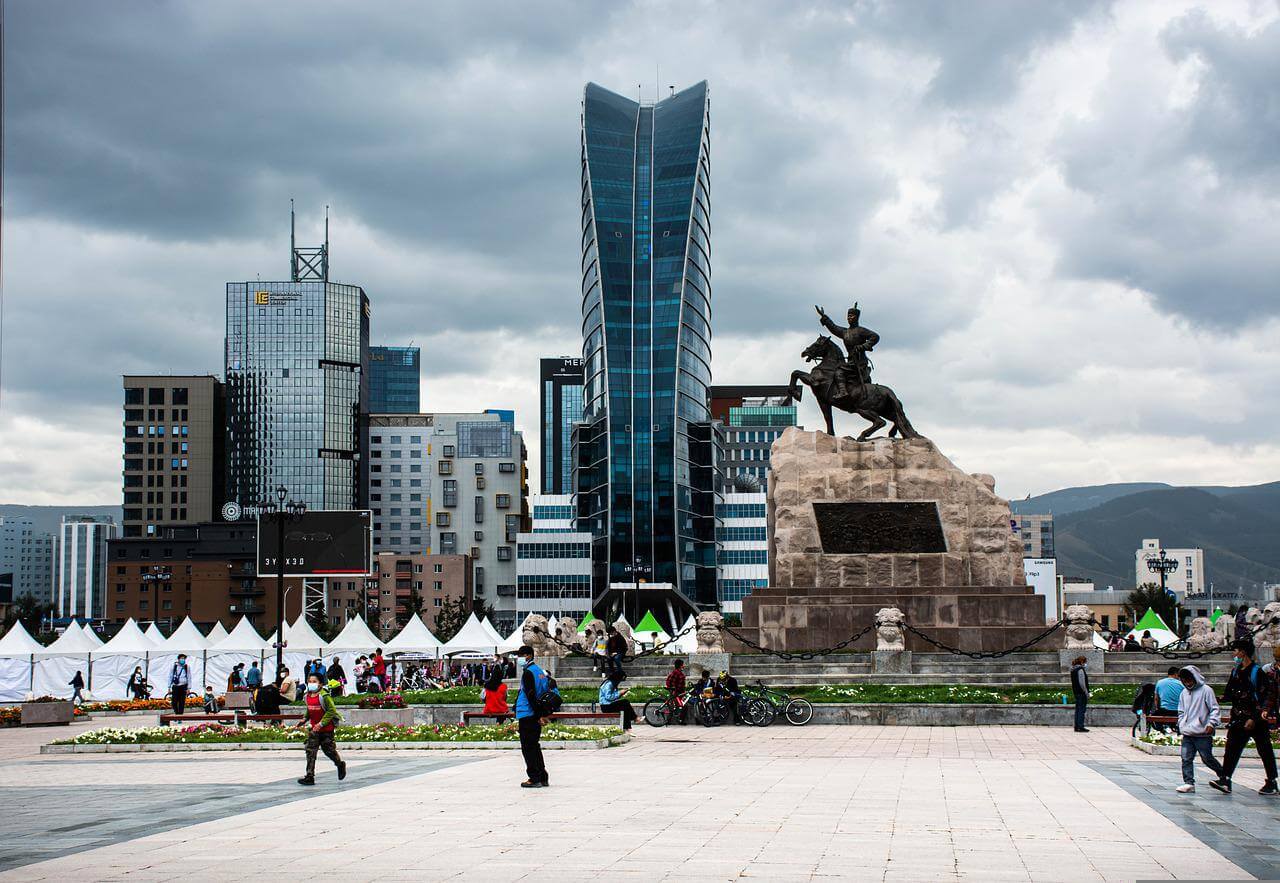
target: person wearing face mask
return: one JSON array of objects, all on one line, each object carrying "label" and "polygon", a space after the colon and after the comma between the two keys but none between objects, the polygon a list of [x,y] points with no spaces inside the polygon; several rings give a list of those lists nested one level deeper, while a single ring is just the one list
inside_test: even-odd
[{"label": "person wearing face mask", "polygon": [[1076,732],[1090,732],[1085,726],[1086,712],[1090,693],[1087,672],[1087,658],[1082,655],[1073,660],[1071,671],[1071,683],[1075,706],[1074,728]]},{"label": "person wearing face mask", "polygon": [[185,654],[179,654],[170,674],[169,683],[172,709],[175,716],[185,713],[185,702],[190,683],[190,673],[187,663],[187,658]]},{"label": "person wearing face mask", "polygon": [[520,687],[515,708],[522,755],[526,766],[527,778],[520,786],[526,788],[540,788],[549,786],[549,780],[540,743],[543,721],[537,713],[536,698],[549,689],[549,677],[541,667],[534,663],[534,652],[529,645],[522,645],[517,652],[517,670]]},{"label": "person wearing face mask", "polygon": [[1276,760],[1270,737],[1270,725],[1265,713],[1270,704],[1269,680],[1254,660],[1256,650],[1252,639],[1246,637],[1235,640],[1232,645],[1236,663],[1224,691],[1224,698],[1232,703],[1231,717],[1227,732],[1222,774],[1218,780],[1209,782],[1210,786],[1223,793],[1230,794],[1232,789],[1231,777],[1249,740],[1253,740],[1256,750],[1264,765],[1266,779],[1258,794],[1265,796],[1274,796],[1278,793]]},{"label": "person wearing face mask", "polygon": [[315,784],[315,766],[318,752],[322,751],[336,766],[339,781],[346,778],[347,766],[338,753],[334,736],[335,729],[341,718],[330,695],[323,689],[318,675],[312,673],[308,677],[306,689],[306,716],[300,725],[308,728],[308,736],[305,744],[306,774],[297,781],[300,785],[311,786]]}]

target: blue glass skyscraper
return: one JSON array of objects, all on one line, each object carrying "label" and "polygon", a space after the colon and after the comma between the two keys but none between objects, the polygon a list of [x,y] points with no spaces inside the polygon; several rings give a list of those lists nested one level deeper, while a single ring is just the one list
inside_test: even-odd
[{"label": "blue glass skyscraper", "polygon": [[367,412],[373,414],[409,413],[416,414],[420,412],[420,347],[411,347],[370,346],[369,351],[369,398],[367,404]]},{"label": "blue glass skyscraper", "polygon": [[715,439],[709,416],[711,285],[709,128],[708,85],[703,82],[655,103],[637,102],[589,83],[583,101],[581,190],[583,355],[584,363],[583,420],[576,434],[580,525],[595,535],[593,579],[598,595],[618,583],[670,583],[688,604],[715,603]]}]

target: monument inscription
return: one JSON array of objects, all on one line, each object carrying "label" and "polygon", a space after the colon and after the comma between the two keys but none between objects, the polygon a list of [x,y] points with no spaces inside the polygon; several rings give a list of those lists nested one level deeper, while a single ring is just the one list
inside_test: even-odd
[{"label": "monument inscription", "polygon": [[823,554],[905,554],[944,553],[948,550],[936,502],[927,501],[861,501],[814,502],[813,507]]}]

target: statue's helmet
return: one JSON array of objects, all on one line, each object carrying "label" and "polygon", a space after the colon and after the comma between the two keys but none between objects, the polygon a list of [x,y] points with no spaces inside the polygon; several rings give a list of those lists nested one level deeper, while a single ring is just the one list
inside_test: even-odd
[{"label": "statue's helmet", "polygon": [[860,318],[860,310],[856,301],[855,304],[847,311],[847,319],[851,326],[859,324]]}]

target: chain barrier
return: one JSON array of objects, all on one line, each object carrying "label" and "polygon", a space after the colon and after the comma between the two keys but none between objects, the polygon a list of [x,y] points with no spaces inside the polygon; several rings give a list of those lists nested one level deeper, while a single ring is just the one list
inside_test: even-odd
[{"label": "chain barrier", "polygon": [[740,634],[732,628],[722,624],[720,629],[745,645],[761,653],[779,658],[785,661],[800,660],[811,660],[820,656],[827,656],[845,648],[877,627],[879,622],[872,622],[871,624],[830,648],[818,650],[795,652],[780,651],[764,647]]},{"label": "chain barrier", "polygon": [[[1138,651],[1148,655],[1155,656],[1171,660],[1178,660],[1199,659],[1216,654],[1232,652],[1231,642],[1227,642],[1223,646],[1205,650],[1195,651],[1187,649],[1177,650],[1179,646],[1186,647],[1189,640],[1189,635],[1171,643],[1162,648],[1149,648],[1139,645]],[[1271,625],[1272,619],[1266,618],[1258,625],[1248,630],[1247,633],[1236,638],[1246,637],[1251,640]],[[1088,620],[1091,625],[1102,626],[1095,619]],[[1135,652],[1127,648],[1125,652]]]},{"label": "chain barrier", "polygon": [[998,651],[968,651],[948,645],[936,640],[905,621],[899,624],[903,630],[910,632],[926,642],[940,649],[955,655],[962,655],[972,659],[995,659],[1026,650],[1043,640],[1059,629],[1066,627],[1066,621],[1060,620],[1035,637],[1016,646]]},{"label": "chain barrier", "polygon": [[[690,632],[696,630],[696,623],[681,630],[664,642],[656,643],[653,647],[634,654],[624,656],[624,661],[641,658],[661,652],[678,641]],[[595,653],[586,651],[581,645],[573,645],[562,640],[557,636],[549,633],[543,629],[536,626],[530,626],[531,630],[546,637],[566,650],[588,658],[595,658]]]}]

